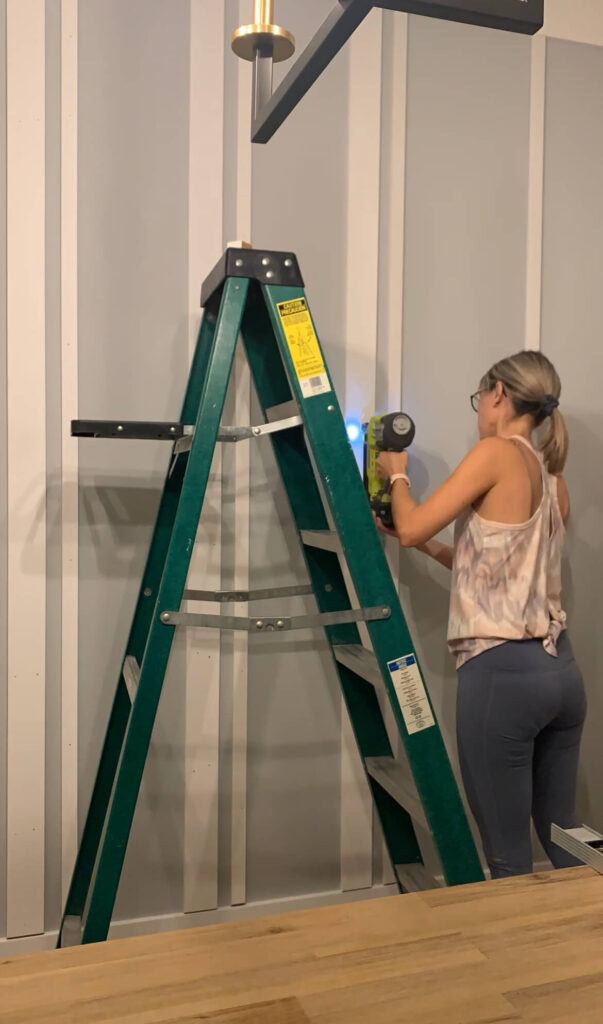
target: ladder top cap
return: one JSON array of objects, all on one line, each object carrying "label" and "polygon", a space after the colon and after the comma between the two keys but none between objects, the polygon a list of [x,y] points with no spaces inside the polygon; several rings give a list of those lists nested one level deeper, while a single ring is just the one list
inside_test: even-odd
[{"label": "ladder top cap", "polygon": [[215,267],[203,283],[201,293],[201,306],[205,307],[213,296],[221,289],[226,279],[233,277],[250,279],[266,285],[277,285],[298,288],[304,288],[304,282],[295,253],[258,249],[247,247],[244,242],[240,247],[228,247]]}]

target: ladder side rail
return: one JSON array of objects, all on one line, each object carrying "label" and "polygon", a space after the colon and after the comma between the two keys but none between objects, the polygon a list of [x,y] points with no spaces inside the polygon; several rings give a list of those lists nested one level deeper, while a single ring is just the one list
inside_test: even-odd
[{"label": "ladder side rail", "polygon": [[105,940],[108,932],[139,790],[174,634],[175,627],[161,622],[162,610],[180,607],[188,573],[209,475],[248,288],[248,280],[227,280],[224,288],[195,425],[195,432],[189,455],[154,612],[140,669],[139,685],[130,715],[105,833],[82,935],[82,943]]},{"label": "ladder side rail", "polygon": [[[325,632],[362,762],[362,766],[377,809],[392,865],[423,862],[410,815],[371,778],[366,769],[365,758],[372,756],[389,756],[393,754],[374,688],[335,660],[333,646],[350,643],[358,645],[362,641],[357,627],[351,623],[326,628]],[[327,530],[328,522],[302,428],[295,428],[269,437],[298,532],[302,551],[319,610],[325,612],[352,607],[338,556],[335,552],[302,545],[301,530]],[[264,411],[291,400],[291,391],[275,336],[270,324],[265,303],[256,301],[246,313],[242,327],[242,336],[259,401]]]},{"label": "ladder side rail", "polygon": [[[134,656],[139,664],[142,659],[155,606],[189,454],[185,452],[176,457],[167,473],[135,608],[134,614],[101,752],[100,758],[70,884],[57,944],[61,946],[63,927],[66,916],[82,918],[96,861],[131,708],[131,703],[123,675],[123,667],[128,656]],[[214,339],[220,298],[216,295],[205,311],[201,322],[182,407],[181,422],[192,422],[196,417]]]},{"label": "ladder side rail", "polygon": [[[292,391],[302,413],[309,445],[324,485],[326,495],[355,589],[362,608],[383,603],[392,609],[389,619],[367,624],[368,631],[429,824],[441,858],[447,884],[459,884],[483,879],[483,871],[429,694],[425,686],[418,659],[365,494],[363,483],[346,432],[339,404],[323,356],[322,362],[330,384],[328,392],[305,398],[278,308],[279,303],[306,300],[303,288],[261,284],[262,290]],[[429,727],[409,732],[388,663],[412,655],[417,666],[421,700]],[[313,331],[322,357],[317,334]]]}]

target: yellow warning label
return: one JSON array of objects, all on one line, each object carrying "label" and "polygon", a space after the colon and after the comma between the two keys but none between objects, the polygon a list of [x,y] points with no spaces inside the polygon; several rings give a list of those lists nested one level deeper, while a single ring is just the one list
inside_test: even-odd
[{"label": "yellow warning label", "polygon": [[278,303],[277,307],[294,366],[304,397],[311,397],[331,390],[321,353],[319,344],[305,298]]}]

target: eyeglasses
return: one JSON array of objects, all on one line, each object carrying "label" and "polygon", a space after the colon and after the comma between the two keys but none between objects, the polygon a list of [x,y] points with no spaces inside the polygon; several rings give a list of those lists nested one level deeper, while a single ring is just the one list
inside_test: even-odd
[{"label": "eyeglasses", "polygon": [[479,403],[479,399],[482,392],[487,389],[480,389],[470,396],[470,400],[471,406],[474,412],[478,412]]},{"label": "eyeglasses", "polygon": [[[474,412],[478,413],[480,395],[484,392],[490,392],[494,388],[489,388],[481,388],[470,396],[470,400],[471,406]],[[502,388],[502,392],[506,397],[507,393],[503,384]]]}]

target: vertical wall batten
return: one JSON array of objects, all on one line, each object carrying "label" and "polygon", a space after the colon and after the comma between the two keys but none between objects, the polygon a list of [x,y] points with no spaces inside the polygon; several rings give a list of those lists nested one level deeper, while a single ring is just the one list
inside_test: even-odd
[{"label": "vertical wall batten", "polygon": [[[224,14],[211,0],[191,0],[190,13],[189,205],[189,354],[192,358],[201,320],[200,293],[202,280],[219,257],[222,239],[223,116],[222,106],[223,76]],[[218,784],[219,738],[220,636],[218,630],[188,630],[186,637],[185,780],[184,829],[184,909],[186,913],[212,909],[218,906]],[[221,451],[218,445],[207,486],[205,503],[187,585],[196,589],[219,590],[221,585]],[[206,202],[208,181],[214,183],[211,203]],[[208,78],[216,85],[209,98],[205,87]],[[217,612],[220,607],[207,605],[204,611]]]},{"label": "vertical wall batten", "polygon": [[7,936],[15,937],[44,932],[45,768],[46,485],[45,263],[45,0],[7,0],[7,311],[8,575],[7,840]]},{"label": "vertical wall batten", "polygon": [[[2,613],[0,617],[0,762],[7,765],[7,737],[6,732],[7,704],[7,608],[8,573],[7,499],[7,449],[6,440],[0,446],[0,596],[2,603]],[[0,0],[0,80],[4,96],[0,103],[0,309],[6,310],[6,90],[6,0]],[[0,935],[5,934],[6,904],[6,825],[6,785],[0,785],[0,880]],[[7,435],[6,318],[5,311],[0,319],[0,430],[5,440]]]},{"label": "vertical wall batten", "polygon": [[[248,635],[237,630],[232,637],[232,773],[230,865],[231,905],[240,905],[246,902],[247,826],[247,708],[248,680]],[[237,61],[237,119],[236,226],[236,239],[252,242],[251,208],[252,204],[252,151],[250,135],[251,64]],[[234,493],[234,589],[246,591],[249,587],[250,489],[250,452],[248,444],[235,446],[233,483]],[[247,361],[239,344],[235,357],[233,374],[234,384],[234,414],[236,423],[246,424],[250,423],[251,393],[250,375]],[[240,0],[239,11],[242,25],[248,12],[246,2]],[[238,614],[247,615],[247,606],[237,605]]]},{"label": "vertical wall batten", "polygon": [[78,306],[77,283],[77,199],[78,159],[77,138],[78,0],[62,0],[61,13],[61,351],[61,415],[62,437],[61,486],[62,555],[61,678],[61,874],[63,903],[66,897],[77,850],[78,830],[78,647],[79,506],[78,483],[78,441],[70,436],[70,420],[78,417]]}]

